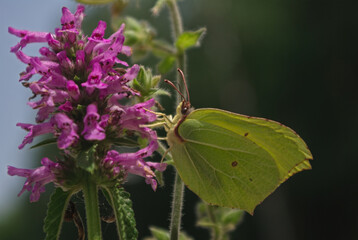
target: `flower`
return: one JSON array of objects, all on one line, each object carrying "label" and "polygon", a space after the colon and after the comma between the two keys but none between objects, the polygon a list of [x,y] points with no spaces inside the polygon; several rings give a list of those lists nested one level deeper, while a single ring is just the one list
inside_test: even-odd
[{"label": "flower", "polygon": [[104,159],[103,164],[112,167],[113,173],[118,173],[123,170],[129,173],[135,174],[146,178],[146,183],[151,185],[154,191],[155,191],[157,187],[157,183],[155,179],[155,174],[152,170],[152,168],[160,171],[164,171],[166,167],[166,164],[162,163],[148,162],[144,161],[139,151],[134,153],[119,153],[114,150],[110,150],[107,154],[106,158]]},{"label": "flower", "polygon": [[47,122],[48,123],[43,123],[36,125],[32,124],[18,123],[17,126],[19,126],[25,130],[29,132],[25,137],[21,145],[19,145],[19,149],[22,149],[25,145],[30,143],[32,142],[34,137],[44,134],[53,132],[52,124]]},{"label": "flower", "polygon": [[77,132],[78,127],[77,126],[67,115],[62,113],[57,113],[51,120],[52,124],[60,131],[57,141],[59,149],[65,149],[69,147],[79,139]]},{"label": "flower", "polygon": [[12,176],[17,175],[17,176],[26,177],[27,179],[22,189],[18,195],[19,196],[26,190],[31,192],[30,198],[30,202],[34,202],[39,200],[41,193],[45,191],[45,187],[44,186],[48,183],[55,181],[55,172],[61,169],[59,163],[55,163],[51,161],[51,160],[47,158],[43,158],[41,161],[42,166],[38,168],[34,169],[24,169],[16,168],[8,165],[8,174]]},{"label": "flower", "polygon": [[[37,100],[28,102],[28,106],[38,110],[36,118],[37,124],[30,124],[18,123],[17,125],[29,132],[19,147],[21,149],[27,144],[31,143],[35,137],[46,134],[52,134],[56,140],[58,148],[64,151],[64,161],[74,161],[73,166],[82,168],[76,161],[78,155],[88,154],[88,150],[95,146],[96,168],[102,168],[109,179],[114,181],[119,171],[125,174],[132,173],[145,177],[147,183],[156,189],[156,182],[153,169],[164,171],[166,165],[147,162],[143,159],[151,156],[158,146],[156,132],[143,126],[156,120],[156,115],[146,110],[152,107],[155,103],[154,99],[141,103],[130,105],[130,99],[140,94],[128,85],[137,75],[140,68],[137,64],[130,66],[126,62],[119,59],[120,54],[130,55],[131,51],[129,47],[123,45],[124,41],[124,25],[108,38],[104,38],[106,23],[101,20],[89,37],[85,36],[82,31],[81,26],[84,16],[84,7],[79,5],[74,15],[66,7],[62,8],[61,27],[56,29],[54,33],[34,32],[9,27],[9,33],[21,38],[20,42],[11,48],[19,60],[28,65],[26,70],[20,74],[20,82],[32,91]],[[33,170],[10,167],[7,173],[28,178],[21,193],[25,190],[32,191],[31,201],[37,201],[40,193],[44,190],[43,185],[52,181],[61,187],[61,183],[52,172],[52,168],[59,168],[56,164],[45,158],[42,167]],[[147,146],[138,143],[136,153],[118,153],[114,148],[116,140],[123,138],[135,138],[142,142],[148,142]],[[39,51],[40,56],[28,56],[22,51],[30,43],[47,43],[48,46],[41,47]],[[38,80],[30,82],[31,78],[35,75],[39,76]],[[127,104],[121,104],[117,101],[127,99]],[[65,173],[57,176],[67,176]],[[60,171],[67,171],[64,167]]]},{"label": "flower", "polygon": [[87,106],[87,112],[85,117],[84,118],[84,129],[81,134],[83,135],[86,140],[101,140],[105,139],[105,135],[104,131],[106,131],[99,125],[98,121],[100,118],[100,116],[97,112],[97,107],[95,104],[91,104]]}]

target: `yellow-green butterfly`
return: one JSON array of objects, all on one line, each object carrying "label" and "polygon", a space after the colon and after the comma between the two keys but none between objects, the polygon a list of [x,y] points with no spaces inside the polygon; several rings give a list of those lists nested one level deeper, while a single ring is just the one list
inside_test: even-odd
[{"label": "yellow-green butterfly", "polygon": [[[277,122],[268,119],[246,116],[218,109],[208,108],[193,110],[190,105],[189,96],[187,101],[169,80],[165,81],[170,84],[180,93],[183,99],[176,110],[176,116],[173,118],[169,116],[164,117],[167,140],[174,164],[185,185],[207,203],[224,207],[239,208],[253,214],[254,208],[259,204],[281,184],[295,173],[312,168],[308,160],[312,160],[312,155],[305,143],[293,130]],[[179,68],[177,71],[181,74],[186,87],[185,79],[183,74]]]}]

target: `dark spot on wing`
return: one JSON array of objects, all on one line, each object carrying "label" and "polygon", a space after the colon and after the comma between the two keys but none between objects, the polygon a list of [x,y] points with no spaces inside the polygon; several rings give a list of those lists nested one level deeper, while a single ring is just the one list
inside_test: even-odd
[{"label": "dark spot on wing", "polygon": [[248,132],[244,134],[245,137],[248,136],[249,133]]},{"label": "dark spot on wing", "polygon": [[252,182],[254,180],[252,178],[248,178],[250,179],[248,180]]},{"label": "dark spot on wing", "polygon": [[236,167],[238,164],[238,162],[236,161],[234,161],[231,163],[232,167]]}]

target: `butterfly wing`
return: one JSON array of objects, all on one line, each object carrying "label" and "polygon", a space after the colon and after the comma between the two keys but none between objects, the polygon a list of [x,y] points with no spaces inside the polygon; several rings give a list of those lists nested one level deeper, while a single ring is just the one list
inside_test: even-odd
[{"label": "butterfly wing", "polygon": [[252,213],[255,207],[260,203],[283,182],[295,173],[310,168],[309,160],[313,158],[303,140],[291,129],[279,123],[270,120],[245,116],[217,109],[200,109],[192,112],[187,117],[179,126],[178,133],[185,142],[175,141],[171,150],[177,170],[185,184],[202,199],[211,204],[222,206],[242,209]]}]

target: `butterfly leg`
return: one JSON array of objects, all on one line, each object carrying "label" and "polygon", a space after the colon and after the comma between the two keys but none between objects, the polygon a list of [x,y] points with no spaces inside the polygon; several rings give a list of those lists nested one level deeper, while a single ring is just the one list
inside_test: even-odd
[{"label": "butterfly leg", "polygon": [[168,154],[171,149],[171,147],[170,147],[167,149],[166,150],[162,156],[160,163],[163,163],[164,160]]}]

